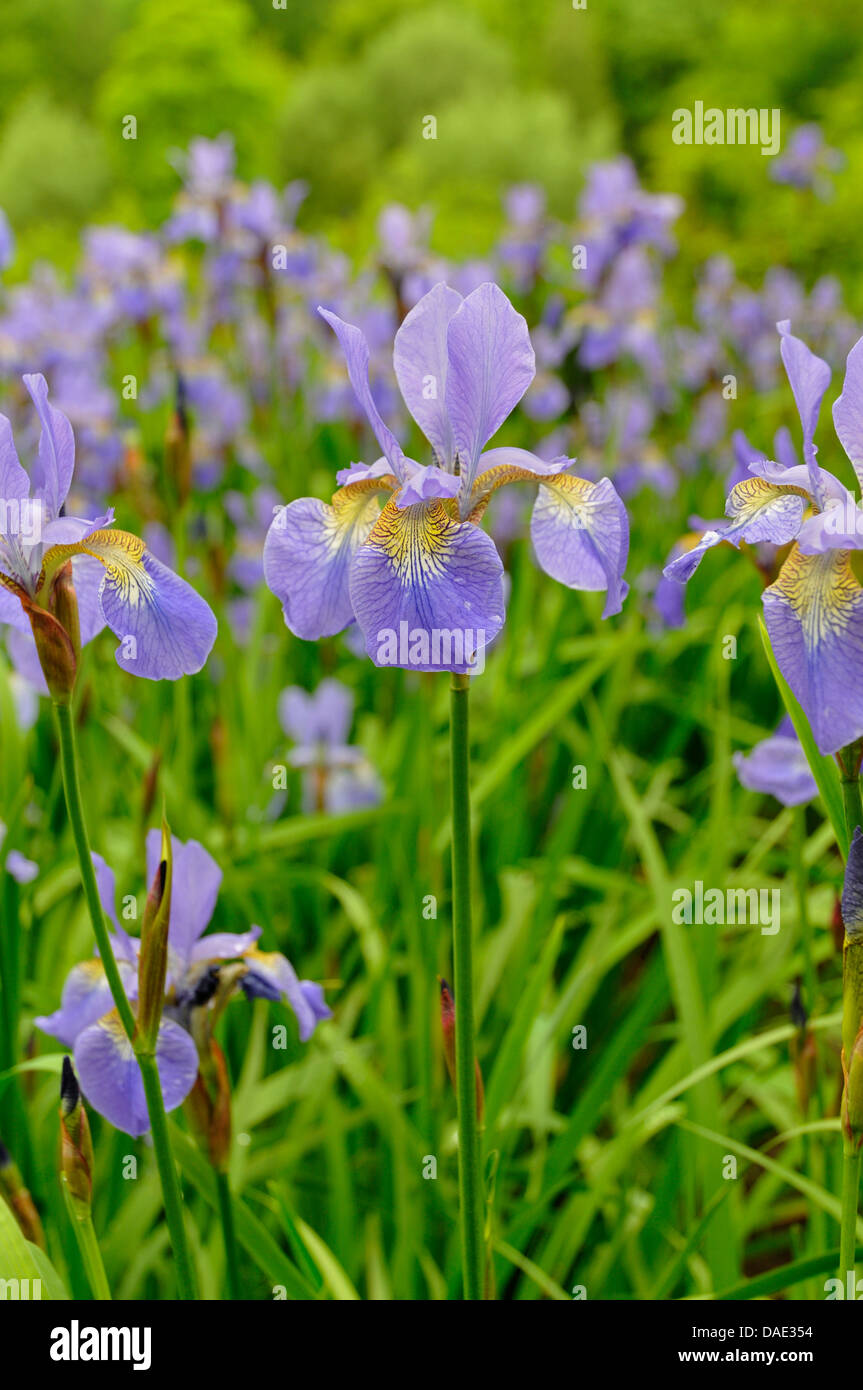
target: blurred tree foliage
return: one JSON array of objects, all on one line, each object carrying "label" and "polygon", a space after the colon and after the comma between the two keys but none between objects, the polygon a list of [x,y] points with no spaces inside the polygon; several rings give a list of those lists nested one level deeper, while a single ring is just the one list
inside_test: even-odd
[{"label": "blurred tree foliage", "polygon": [[[381,205],[395,198],[436,206],[435,238],[442,251],[481,252],[494,233],[503,185],[528,178],[545,184],[553,210],[565,216],[573,210],[585,164],[623,149],[635,156],[650,187],[682,192],[688,208],[681,235],[684,266],[719,249],[732,255],[744,273],[756,275],[778,260],[814,277],[840,260],[851,275],[861,272],[859,234],[863,204],[863,10],[852,0],[725,0],[592,0],[580,11],[568,0],[283,0],[154,0],[19,0],[6,11],[0,57],[0,200],[13,220],[21,249],[14,273],[23,274],[53,228],[121,218],[144,225],[165,214],[178,181],[168,157],[195,135],[234,134],[241,177],[306,178],[312,189],[301,216],[350,245],[367,238]],[[784,145],[796,124],[815,119],[848,160],[829,202],[775,185],[760,150],[672,144],[671,113],[698,100],[714,106],[780,107]],[[132,113],[139,123],[136,142],[121,139],[121,121]],[[437,140],[423,139],[423,117],[437,120]]]}]

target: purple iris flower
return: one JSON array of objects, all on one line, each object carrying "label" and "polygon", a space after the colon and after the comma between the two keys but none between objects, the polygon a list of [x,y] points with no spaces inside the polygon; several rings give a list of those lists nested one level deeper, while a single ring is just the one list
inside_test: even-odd
[{"label": "purple iris flower", "polygon": [[683,211],[683,201],[675,195],[652,195],[641,189],[634,165],[626,156],[593,165],[578,209],[586,227],[587,263],[584,270],[585,283],[592,288],[596,287],[615,258],[632,246],[652,246],[667,255],[675,248],[669,229]]},{"label": "purple iris flower", "polygon": [[[282,601],[286,624],[296,635],[309,640],[336,634],[356,619],[374,664],[425,670],[475,670],[477,653],[498,634],[504,622],[503,566],[492,539],[477,525],[493,492],[505,482],[524,481],[540,484],[530,529],[539,566],[570,588],[606,591],[605,616],[619,612],[627,587],[622,578],[628,551],[628,520],[623,504],[608,478],[594,484],[571,475],[569,458],[546,462],[523,448],[484,448],[520,400],[535,375],[534,355],[525,321],[495,284],[485,283],[466,297],[441,282],[410,311],[395,336],[394,369],[405,404],[431,444],[434,462],[424,466],[407,457],[374,403],[368,380],[369,346],[362,332],[325,309],[320,311],[339,338],[352,384],[384,455],[373,464],[357,464],[338,473],[340,487],[329,506],[311,497],[292,502],[275,517],[263,551],[266,584]],[[389,495],[380,511],[378,493]]]},{"label": "purple iris flower", "polygon": [[740,782],[748,790],[770,794],[787,807],[803,804],[817,796],[817,786],[790,719],[786,714],[773,735],[756,744],[748,755],[738,752],[733,755],[733,762]]},{"label": "purple iris flower", "polygon": [[[241,964],[235,984],[251,998],[286,999],[297,1017],[301,1041],[310,1038],[320,1020],[332,1017],[319,984],[299,980],[287,959],[279,953],[261,953],[255,945],[262,931],[257,925],[240,934],[217,932],[204,936],[216,904],[222,873],[214,858],[196,841],[181,842],[172,836],[172,880],[165,1007],[157,1043],[157,1061],[166,1110],[177,1108],[193,1088],[198,1069],[198,1051],[189,1029],[191,1010],[208,1005],[216,990],[220,968],[228,961]],[[58,1012],[34,1019],[36,1026],[74,1051],[76,1072],[87,1100],[115,1127],[138,1138],[150,1128],[140,1067],[115,1009],[101,960],[94,958],[74,966],[65,983]],[[134,1009],[137,999],[137,969],[140,940],[129,936],[117,920],[115,875],[101,856],[92,854],[102,906],[115,930],[111,943],[123,985]],[[161,832],[152,829],[147,835],[147,882],[153,882],[161,854]]]},{"label": "purple iris flower", "polygon": [[[821,404],[830,380],[830,368],[782,323],[778,324],[781,354],[802,423],[803,464],[757,459],[749,465],[750,476],[733,487],[725,505],[729,524],[706,531],[697,545],[667,566],[666,576],[684,583],[692,576],[707,550],[724,541],[784,545],[793,543],[776,581],[762,594],[766,624],[779,667],[806,714],[821,753],[832,754],[863,735],[863,593],[851,566],[851,551],[863,548],[863,511],[854,497],[834,476],[818,465],[814,435]],[[837,435],[863,486],[863,337],[848,354],[843,391],[832,407]]]},{"label": "purple iris flower", "polygon": [[827,145],[820,127],[814,123],[808,123],[798,127],[793,133],[784,152],[771,161],[770,176],[774,181],[802,189],[810,189],[823,199],[829,197],[833,189],[828,174],[842,168],[844,163],[842,154]]},{"label": "purple iris flower", "polygon": [[333,813],[379,804],[382,794],[379,781],[362,750],[349,744],[348,739],[353,713],[354,700],[352,691],[335,679],[325,679],[311,695],[296,686],[283,691],[279,699],[279,719],[284,731],[296,743],[288,757],[289,764],[303,771],[303,809],[308,812],[316,810]]},{"label": "purple iris flower", "polygon": [[151,679],[175,679],[201,670],[214,643],[217,627],[213,612],[193,588],[154,557],[136,535],[112,530],[113,510],[94,520],[62,515],[75,467],[75,440],[68,418],[48,401],[48,387],[42,375],[25,375],[23,379],[42,427],[38,450],[29,476],[18,460],[9,420],[0,414],[0,622],[10,625],[9,651],[20,671],[42,690],[45,686],[27,613],[46,606],[54,576],[67,561],[71,561],[83,646],[107,625],[121,641],[114,658],[124,671]]}]

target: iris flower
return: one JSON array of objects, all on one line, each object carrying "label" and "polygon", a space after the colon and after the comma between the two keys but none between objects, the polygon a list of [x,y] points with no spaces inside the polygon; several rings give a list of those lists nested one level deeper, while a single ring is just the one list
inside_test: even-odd
[{"label": "iris flower", "polygon": [[[622,578],[628,551],[628,519],[611,481],[589,482],[572,475],[569,458],[548,462],[519,447],[484,448],[520,400],[535,375],[534,355],[526,323],[496,284],[484,283],[466,297],[441,282],[417,303],[396,333],[393,355],[395,373],[405,404],[431,445],[433,462],[423,465],[407,457],[377,409],[368,380],[369,348],[363,332],[324,308],[319,311],[338,336],[354,391],[384,455],[371,465],[355,464],[337,474],[341,485],[329,505],[311,497],[295,500],[276,514],[264,545],[266,583],[282,602],[286,624],[298,636],[311,640],[339,633],[356,619],[373,663],[420,670],[468,671],[475,667],[474,655],[499,632],[504,622],[503,567],[492,538],[478,526],[492,493],[505,482],[523,481],[540,485],[530,524],[533,544],[541,569],[571,588],[606,592],[604,617],[619,612],[627,587]],[[432,650],[435,634],[455,633],[464,650]],[[390,634],[406,634],[411,648],[394,650]]]},{"label": "iris flower", "polygon": [[352,691],[335,679],[325,679],[311,695],[298,687],[289,687],[280,694],[278,706],[280,724],[295,745],[288,754],[289,764],[303,773],[303,811],[337,812],[376,805],[381,801],[382,790],[376,774],[362,750],[348,743],[353,713],[354,699]]},{"label": "iris flower", "polygon": [[[863,591],[851,566],[851,551],[863,548],[863,512],[852,494],[829,472],[819,467],[814,437],[821,403],[830,381],[830,367],[791,332],[788,320],[778,323],[780,350],[802,425],[804,464],[759,459],[749,464],[750,476],[733,487],[726,502],[727,526],[706,531],[696,546],[674,560],[665,570],[666,577],[685,583],[694,573],[707,550],[725,540],[736,547],[742,542],[792,546],[774,583],[762,593],[765,622],[779,667],[809,720],[818,747],[823,754],[833,754],[863,735]],[[836,433],[863,487],[863,337],[849,351],[843,388],[832,409]]]},{"label": "iris flower", "polygon": [[[214,643],[217,627],[213,612],[193,588],[153,556],[138,537],[112,528],[113,510],[94,520],[63,515],[63,507],[72,482],[75,460],[74,435],[68,417],[49,403],[46,379],[39,374],[22,377],[42,427],[37,456],[28,475],[18,459],[9,420],[0,414],[0,622],[11,626],[10,651],[16,665],[39,689],[46,689],[33,631],[56,632],[55,584],[70,561],[77,605],[81,644],[88,642],[107,625],[122,642],[115,654],[119,667],[149,679],[175,679],[201,669]],[[69,632],[73,647],[77,646],[77,635]]]},{"label": "iris flower", "polygon": [[786,715],[774,733],[754,746],[748,755],[738,752],[733,753],[733,761],[740,783],[749,790],[771,794],[786,807],[804,804],[817,796],[817,786],[808,764],[804,751],[798,740],[790,718]]},{"label": "iris flower", "polygon": [[[263,953],[256,946],[262,930],[257,925],[240,934],[217,932],[203,936],[214,910],[223,874],[214,859],[196,840],[183,843],[172,836],[173,860],[165,1008],[160,1024],[156,1052],[165,1108],[169,1111],[180,1105],[192,1089],[198,1072],[198,1051],[190,1031],[190,1011],[207,1005],[215,993],[221,968],[229,961],[241,965],[234,982],[249,998],[287,999],[298,1020],[300,1040],[308,1041],[320,1020],[332,1017],[319,984],[299,980],[287,959],[279,953]],[[116,1010],[101,960],[94,958],[74,966],[65,983],[58,1012],[34,1019],[37,1027],[74,1050],[75,1068],[87,1100],[115,1127],[138,1138],[150,1128],[140,1068]],[[115,904],[115,874],[97,853],[92,854],[102,906],[115,930],[111,943],[125,991],[135,1008],[140,939],[131,937],[118,922]],[[147,835],[147,881],[152,883],[160,860],[161,834],[153,829]]]}]

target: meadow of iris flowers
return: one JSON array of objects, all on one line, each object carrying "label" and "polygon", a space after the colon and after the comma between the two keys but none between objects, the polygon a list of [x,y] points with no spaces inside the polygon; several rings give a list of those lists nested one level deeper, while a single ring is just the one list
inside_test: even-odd
[{"label": "meadow of iris flowers", "polygon": [[[53,264],[39,235],[0,215],[0,1281],[36,1281],[49,1299],[529,1300],[841,1298],[855,1267],[863,1109],[863,841],[859,776],[863,739],[863,317],[856,272],[824,258],[698,247],[688,228],[693,179],[648,177],[626,138],[584,163],[561,199],[541,177],[499,181],[482,250],[436,240],[433,202],[381,201],[366,237],[305,212],[315,180],[264,178],[216,110],[216,128],[163,153],[172,187],[163,211],[93,220]],[[781,145],[759,164],[758,197],[787,218],[821,218],[852,174],[840,139],[784,114]]]}]

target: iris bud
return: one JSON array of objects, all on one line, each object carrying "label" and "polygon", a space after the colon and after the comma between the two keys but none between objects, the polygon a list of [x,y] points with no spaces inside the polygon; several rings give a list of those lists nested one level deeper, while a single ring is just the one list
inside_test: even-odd
[{"label": "iris bud", "polygon": [[87,1218],[91,1211],[94,1158],[88,1118],[81,1098],[80,1090],[70,1058],[66,1056],[63,1060],[60,1113],[61,1153],[61,1179],[73,1214],[79,1219]]},{"label": "iris bud", "polygon": [[137,1028],[134,1042],[136,1053],[154,1055],[164,1003],[168,955],[168,936],[170,920],[172,868],[172,855],[170,830],[163,815],[162,826],[161,857],[148,896],[142,920],[140,953],[138,967],[138,1013]]}]

